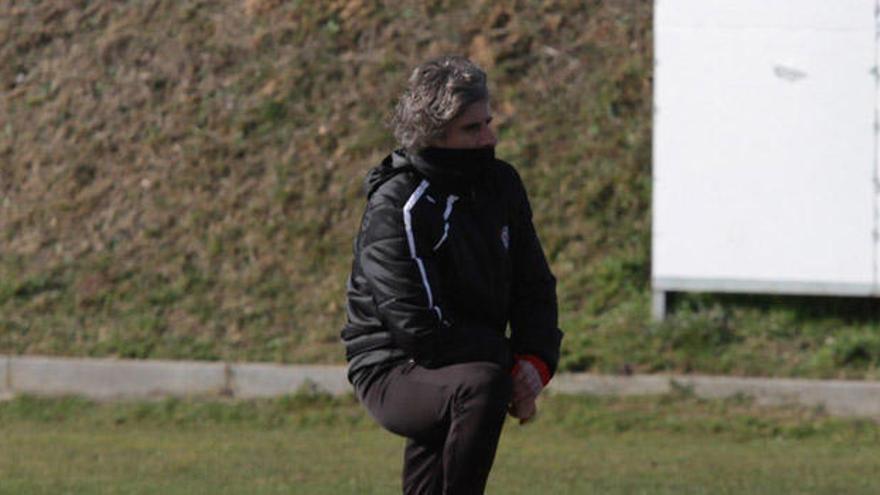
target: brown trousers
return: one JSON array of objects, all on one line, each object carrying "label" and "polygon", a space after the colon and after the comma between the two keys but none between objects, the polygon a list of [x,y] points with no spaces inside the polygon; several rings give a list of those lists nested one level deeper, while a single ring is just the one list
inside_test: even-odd
[{"label": "brown trousers", "polygon": [[403,491],[404,495],[458,495],[483,494],[511,397],[512,382],[508,371],[496,364],[488,362],[475,362],[451,365],[434,369],[422,368],[411,361],[392,368],[371,380],[357,391],[358,397],[372,416],[387,430],[408,438],[404,454]]}]

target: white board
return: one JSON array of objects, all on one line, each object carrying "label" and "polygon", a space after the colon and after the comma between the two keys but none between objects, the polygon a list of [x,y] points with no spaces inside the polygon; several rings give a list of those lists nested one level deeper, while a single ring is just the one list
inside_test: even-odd
[{"label": "white board", "polygon": [[655,7],[655,83],[652,276],[655,290],[739,291],[808,294],[876,295],[877,291],[877,140],[875,128],[877,102],[875,0],[657,0]]}]

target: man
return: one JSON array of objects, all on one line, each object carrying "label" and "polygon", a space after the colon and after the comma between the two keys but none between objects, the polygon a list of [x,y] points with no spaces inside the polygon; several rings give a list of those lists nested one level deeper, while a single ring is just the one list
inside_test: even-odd
[{"label": "man", "polygon": [[348,322],[341,334],[349,363],[349,378],[366,409],[384,428],[408,438],[404,456],[403,485],[404,494],[483,494],[506,413],[526,422],[536,415],[535,400],[556,369],[562,332],[558,329],[555,284],[533,226],[529,203],[521,180],[512,166],[494,158],[495,135],[490,126],[492,120],[485,73],[465,58],[440,57],[415,68],[391,122],[400,147],[367,174],[367,204],[354,248],[354,259],[348,285]]}]

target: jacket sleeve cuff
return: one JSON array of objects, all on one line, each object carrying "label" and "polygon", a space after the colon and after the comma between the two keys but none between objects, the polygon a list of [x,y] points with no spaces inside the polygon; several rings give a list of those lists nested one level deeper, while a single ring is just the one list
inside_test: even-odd
[{"label": "jacket sleeve cuff", "polygon": [[536,368],[540,376],[543,385],[546,386],[549,382],[552,376],[548,367],[539,357],[529,354],[518,354],[514,356],[516,361],[524,360],[527,361]]}]

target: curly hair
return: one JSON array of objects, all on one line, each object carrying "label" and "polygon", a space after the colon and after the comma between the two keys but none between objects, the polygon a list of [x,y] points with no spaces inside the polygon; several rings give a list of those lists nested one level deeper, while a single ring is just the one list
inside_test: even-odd
[{"label": "curly hair", "polygon": [[458,56],[443,56],[425,62],[414,69],[409,79],[408,87],[399,100],[394,110],[390,123],[395,137],[401,146],[411,152],[416,152],[427,147],[430,142],[443,136],[447,125],[469,105],[476,102],[488,100],[489,94],[485,72],[465,57]]}]

